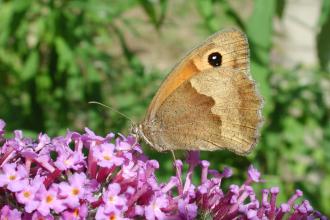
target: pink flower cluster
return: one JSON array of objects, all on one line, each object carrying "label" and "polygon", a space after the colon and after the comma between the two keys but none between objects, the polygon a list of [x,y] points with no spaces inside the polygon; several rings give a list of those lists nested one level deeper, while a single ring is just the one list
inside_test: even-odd
[{"label": "pink flower cluster", "polygon": [[[101,220],[142,219],[217,219],[327,219],[318,212],[313,209],[306,199],[297,205],[297,199],[303,195],[299,190],[285,203],[277,205],[275,201],[280,190],[276,187],[264,190],[259,201],[251,185],[261,181],[259,172],[252,166],[248,169],[248,179],[241,185],[231,185],[226,192],[221,187],[222,181],[232,175],[232,171],[227,167],[221,172],[209,169],[210,163],[204,160],[200,161],[198,152],[190,152],[187,157],[188,170],[183,176],[183,162],[179,160],[174,161],[174,168],[176,175],[171,177],[167,183],[160,183],[157,179],[155,172],[159,167],[159,163],[146,157],[134,137],[125,137],[121,135],[117,138],[111,133],[104,137],[98,136],[86,128],[84,134],[68,131],[65,136],[50,138],[45,134],[40,134],[37,140],[24,137],[21,131],[14,131],[14,138],[4,138],[4,132],[5,123],[0,118],[0,144],[1,148],[0,161],[0,219],[61,219],[70,220],[97,219]],[[197,167],[201,167],[201,178],[198,184],[192,183],[192,177]]]}]

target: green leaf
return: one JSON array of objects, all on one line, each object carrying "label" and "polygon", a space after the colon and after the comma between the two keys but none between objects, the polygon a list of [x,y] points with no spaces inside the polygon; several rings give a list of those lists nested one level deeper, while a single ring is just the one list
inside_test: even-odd
[{"label": "green leaf", "polygon": [[222,8],[223,6],[226,16],[227,17],[228,17],[234,21],[241,29],[245,31],[245,25],[243,20],[241,19],[239,11],[234,10],[234,9],[229,2],[229,0],[218,0]]},{"label": "green leaf", "polygon": [[45,73],[43,73],[39,75],[38,76],[36,79],[36,85],[38,89],[38,92],[43,93],[51,88],[52,84],[52,82],[50,76]]},{"label": "green leaf", "polygon": [[270,89],[268,85],[268,78],[270,74],[269,61],[269,56],[272,43],[273,25],[273,18],[275,14],[275,9],[276,7],[275,0],[256,0],[254,3],[253,13],[246,24],[246,29],[248,37],[251,47],[251,66],[252,74],[257,81],[259,86],[261,89],[261,95],[265,98],[266,104],[264,109],[264,113],[268,114],[272,108],[271,103],[270,93]]},{"label": "green leaf", "polygon": [[34,52],[30,53],[24,65],[22,73],[20,75],[22,80],[25,81],[29,80],[35,76],[37,72],[39,64],[39,55],[37,51],[32,51]]},{"label": "green leaf", "polygon": [[5,3],[1,3],[0,8],[0,21],[1,19],[0,26],[0,45],[6,45],[7,41],[10,36],[10,23],[13,11],[13,5],[11,2],[7,2]]},{"label": "green leaf", "polygon": [[281,19],[282,18],[285,8],[286,0],[277,0],[276,5],[276,11],[277,17],[278,15]]},{"label": "green leaf", "polygon": [[59,56],[59,69],[60,71],[64,71],[70,64],[72,62],[74,62],[74,57],[73,52],[69,46],[63,38],[59,37],[58,36],[55,40],[56,50]]},{"label": "green leaf", "polygon": [[79,77],[71,77],[67,79],[66,95],[67,94],[68,94],[68,98],[67,99],[71,101],[82,101],[83,99],[83,87],[84,81],[83,83],[83,78]]},{"label": "green leaf", "polygon": [[200,13],[206,21],[207,20],[208,20],[212,18],[213,16],[213,12],[212,7],[213,9],[213,4],[211,0],[197,0],[196,3],[197,3],[198,9]]},{"label": "green leaf", "polygon": [[160,0],[160,14],[158,20],[158,28],[163,24],[165,19],[167,10],[168,0]]},{"label": "green leaf", "polygon": [[165,18],[167,7],[167,0],[161,0],[159,1],[160,9],[159,16],[156,7],[158,5],[153,2],[155,1],[147,0],[139,0],[140,4],[149,18],[152,23],[158,30],[160,26],[161,26]]},{"label": "green leaf", "polygon": [[323,0],[322,9],[321,7],[321,12],[319,20],[320,27],[321,26],[327,22],[328,18],[328,17],[330,14],[330,0]]},{"label": "green leaf", "polygon": [[253,60],[251,62],[251,72],[253,76],[257,83],[257,87],[259,90],[264,100],[264,106],[263,111],[264,115],[268,115],[272,110],[274,106],[272,100],[270,86],[269,88],[268,76],[270,73],[269,69],[268,69],[263,65]]},{"label": "green leaf", "polygon": [[0,46],[0,61],[1,65],[7,65],[13,73],[17,74],[21,74],[21,71],[23,67],[23,64],[21,59],[20,54],[16,53],[15,52],[11,50],[7,50],[3,49]]},{"label": "green leaf", "polygon": [[324,0],[323,3],[323,7],[321,13],[320,21],[321,25],[321,30],[318,35],[317,38],[317,50],[320,66],[326,71],[330,71],[330,12],[329,14],[330,8],[330,0]]},{"label": "green leaf", "polygon": [[203,24],[206,28],[208,30],[211,32],[214,32],[219,30],[219,26],[218,21],[215,15],[214,10],[215,3],[211,0],[197,0],[196,2],[197,6],[197,10],[198,10],[203,19]]},{"label": "green leaf", "polygon": [[269,52],[272,44],[273,24],[273,18],[275,14],[276,5],[274,0],[266,0],[268,1],[260,0],[256,0],[254,4],[254,9],[252,15],[247,23],[247,32],[249,40],[251,43],[252,48],[251,52],[252,58],[255,58],[258,62],[262,62],[266,67],[269,62]]},{"label": "green leaf", "polygon": [[320,196],[322,207],[322,208],[326,213],[330,213],[330,208],[329,204],[330,198],[330,176],[326,176],[322,181],[320,187],[320,192],[321,190]]},{"label": "green leaf", "polygon": [[291,143],[302,144],[303,144],[303,138],[302,134],[304,134],[304,126],[298,121],[291,117],[286,117],[283,122],[283,125],[286,132],[285,132],[284,136],[286,140],[287,141]]}]

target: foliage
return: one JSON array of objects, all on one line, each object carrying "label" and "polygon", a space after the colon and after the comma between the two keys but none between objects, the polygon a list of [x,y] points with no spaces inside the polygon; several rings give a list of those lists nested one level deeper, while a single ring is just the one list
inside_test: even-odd
[{"label": "foliage", "polygon": [[[129,121],[116,113],[88,104],[88,101],[99,101],[137,119],[142,118],[145,110],[162,77],[160,71],[147,69],[135,51],[131,50],[127,42],[127,31],[137,37],[141,33],[134,27],[137,22],[154,27],[154,32],[161,33],[163,26],[171,22],[168,17],[174,9],[170,7],[171,2],[166,0],[153,1],[133,0],[107,2],[100,0],[93,1],[29,0],[23,1],[0,1],[0,97],[0,117],[8,121],[8,129],[21,128],[31,132],[47,131],[49,135],[62,134],[66,128],[81,129],[86,125],[99,133],[111,130],[127,132]],[[230,0],[197,0],[184,2],[184,7],[175,9],[175,15],[180,21],[180,16],[195,9],[200,23],[198,30],[203,33],[211,33],[228,26],[238,26],[247,33],[251,47],[251,59],[252,73],[257,82],[265,101],[264,115],[265,123],[260,142],[254,153],[246,158],[239,157],[228,152],[202,153],[202,158],[208,158],[214,164],[228,164],[238,171],[242,180],[245,168],[252,162],[264,173],[270,174],[268,180],[275,182],[288,192],[298,187],[304,190],[308,199],[319,209],[330,215],[330,166],[327,162],[330,158],[330,105],[329,48],[330,0],[324,0],[319,21],[319,32],[316,41],[320,66],[313,67],[299,66],[292,68],[273,66],[270,56],[274,34],[274,19],[281,19],[286,7],[286,0],[251,0],[253,7],[252,13],[245,17],[232,4]],[[169,154],[150,152],[150,156],[159,158],[164,178],[171,175],[171,158]],[[147,19],[136,17],[127,17],[126,13],[137,8],[141,9]],[[282,195],[282,201],[289,199]]]},{"label": "foliage", "polygon": [[[0,10],[0,51],[1,91],[0,102],[2,106],[1,113],[7,119],[11,121],[10,128],[19,127],[35,131],[42,131],[47,130],[50,134],[54,134],[68,127],[82,127],[87,124],[100,130],[113,126],[120,128],[124,122],[123,117],[116,120],[118,115],[102,114],[97,107],[88,105],[88,101],[101,101],[131,115],[141,115],[147,99],[150,94],[147,90],[149,84],[154,81],[156,77],[154,73],[147,73],[137,58],[128,48],[120,30],[115,25],[114,21],[121,19],[121,14],[135,3],[134,1],[119,1],[113,4],[116,7],[110,7],[104,2],[100,1],[96,4],[92,1],[7,1],[1,3]],[[123,50],[124,58],[118,57],[109,53],[109,49],[116,39]]]}]

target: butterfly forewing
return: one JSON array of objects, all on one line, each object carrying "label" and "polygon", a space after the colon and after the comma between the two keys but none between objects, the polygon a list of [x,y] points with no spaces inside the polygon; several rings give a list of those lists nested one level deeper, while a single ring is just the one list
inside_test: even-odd
[{"label": "butterfly forewing", "polygon": [[249,71],[249,61],[248,44],[245,36],[242,32],[235,30],[227,30],[211,36],[208,40],[188,54],[173,70],[161,86],[150,105],[145,118],[141,125],[141,134],[154,148],[160,151],[177,149],[214,150],[226,148],[239,154],[245,154],[251,150],[255,144],[262,119],[261,114],[262,101],[251,78]]}]

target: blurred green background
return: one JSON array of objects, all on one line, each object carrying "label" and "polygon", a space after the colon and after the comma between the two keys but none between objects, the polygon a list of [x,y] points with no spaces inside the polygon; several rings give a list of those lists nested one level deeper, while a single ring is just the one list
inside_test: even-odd
[{"label": "blurred green background", "polygon": [[[67,128],[80,131],[87,126],[103,136],[110,131],[128,134],[130,122],[118,114],[96,105],[89,105],[88,101],[98,101],[117,109],[137,121],[142,119],[147,106],[162,80],[172,67],[187,51],[211,34],[225,27],[238,27],[247,33],[250,44],[252,72],[265,100],[264,116],[265,122],[260,141],[255,151],[247,157],[240,157],[228,152],[202,153],[202,157],[211,161],[213,168],[220,169],[225,165],[234,167],[236,182],[243,181],[247,167],[252,163],[262,171],[267,182],[258,187],[279,185],[282,189],[281,200],[285,202],[293,193],[295,188],[302,189],[315,208],[330,216],[330,31],[330,0],[195,0],[191,1],[175,0],[114,0],[110,1],[98,0],[12,0],[0,0],[0,117],[7,122],[7,131],[23,129],[27,135],[35,137],[40,131],[53,135],[63,134]],[[146,151],[151,157],[158,158],[161,164],[162,180],[172,174],[170,154]]]}]

